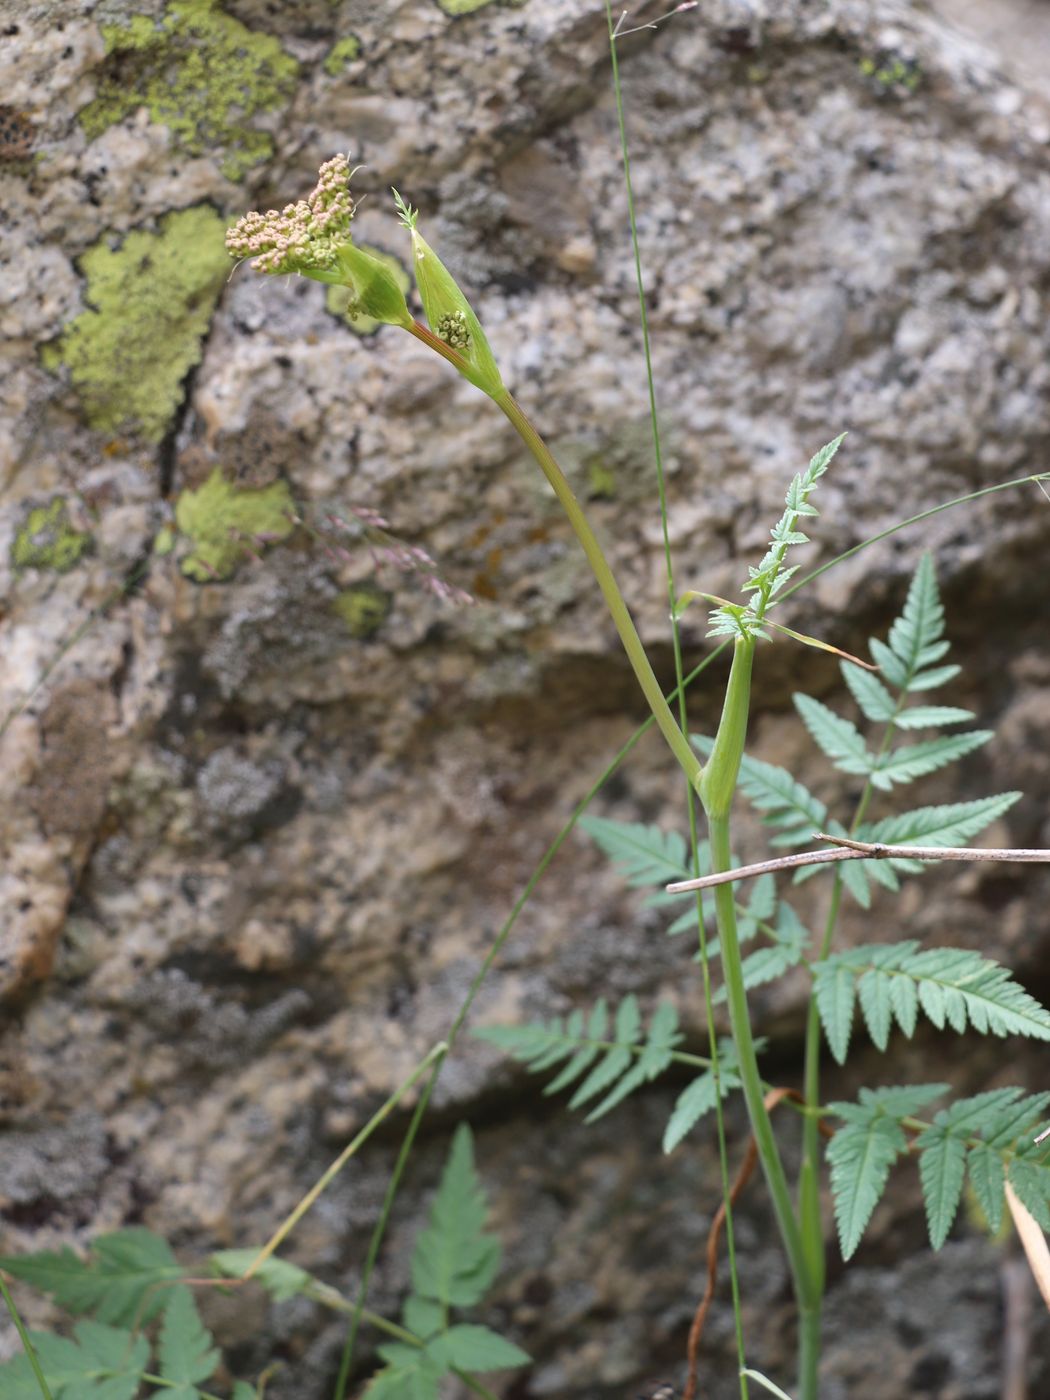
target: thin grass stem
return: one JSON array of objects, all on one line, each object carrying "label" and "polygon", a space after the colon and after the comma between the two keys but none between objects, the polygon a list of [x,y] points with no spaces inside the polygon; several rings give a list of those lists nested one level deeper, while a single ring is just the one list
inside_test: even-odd
[{"label": "thin grass stem", "polygon": [[44,1400],[53,1400],[52,1393],[45,1377],[31,1339],[12,1297],[4,1275],[0,1271],[0,1292],[18,1333],[24,1350]]}]

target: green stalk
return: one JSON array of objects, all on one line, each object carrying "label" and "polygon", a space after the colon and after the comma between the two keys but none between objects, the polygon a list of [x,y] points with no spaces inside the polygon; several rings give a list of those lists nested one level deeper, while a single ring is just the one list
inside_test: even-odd
[{"label": "green stalk", "polygon": [[[802,1312],[819,1304],[819,1293],[815,1288],[805,1256],[799,1224],[794,1214],[787,1181],[764,1099],[764,1089],[757,1062],[742,971],[732,885],[724,884],[715,888],[714,894],[731,1028],[739,1062],[739,1074],[759,1157],[772,1199],[775,1214],[788,1257],[797,1301]],[[728,817],[709,816],[709,825],[713,872],[732,870]],[[804,1392],[799,1400],[812,1400]]]},{"label": "green stalk", "polygon": [[0,1294],[14,1323],[43,1399],[52,1400],[52,1394],[39,1362],[34,1346],[9,1290],[4,1275],[0,1271]]},{"label": "green stalk", "polygon": [[692,785],[697,788],[701,774],[701,764],[687,737],[677,723],[668,705],[607,560],[576,497],[557,462],[533,425],[509,391],[504,389],[492,399],[502,409],[537,462],[555,493],[587,558],[618,632],[623,646],[657,725]]},{"label": "green stalk", "polygon": [[[731,1028],[739,1064],[739,1074],[758,1153],[789,1262],[800,1319],[799,1400],[815,1400],[822,1284],[819,1271],[814,1271],[804,1237],[792,1205],[789,1188],[764,1097],[764,1087],[758,1068],[743,975],[736,921],[735,897],[731,884],[723,884],[714,891]],[[734,644],[734,654],[723,711],[712,751],[699,790],[708,817],[713,871],[732,870],[729,816],[746,739],[755,639],[739,637]]]}]

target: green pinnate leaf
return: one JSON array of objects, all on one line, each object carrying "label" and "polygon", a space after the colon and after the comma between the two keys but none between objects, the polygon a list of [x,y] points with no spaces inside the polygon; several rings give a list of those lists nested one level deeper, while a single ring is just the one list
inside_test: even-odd
[{"label": "green pinnate leaf", "polygon": [[845,1063],[852,1027],[855,998],[855,972],[839,958],[830,958],[814,965],[814,993],[825,1036],[832,1053],[839,1064]]},{"label": "green pinnate leaf", "polygon": [[967,1154],[967,1169],[970,1181],[990,1231],[994,1234],[998,1232],[1002,1219],[1005,1179],[1005,1170],[1001,1154],[984,1144],[975,1144]]},{"label": "green pinnate leaf", "polygon": [[416,1294],[410,1294],[405,1301],[402,1312],[403,1325],[418,1337],[426,1341],[446,1326],[446,1314],[441,1304],[432,1299],[420,1297]]},{"label": "green pinnate leaf", "polygon": [[431,1208],[429,1225],[417,1238],[411,1264],[412,1287],[417,1294],[433,1299],[446,1306],[469,1306],[483,1298],[499,1266],[500,1248],[498,1240],[484,1233],[486,1202],[474,1165],[472,1134],[467,1124],[461,1124],[456,1131],[437,1194]]},{"label": "green pinnate leaf", "polygon": [[52,1295],[58,1304],[73,1314],[92,1313],[101,1321],[117,1326],[149,1322],[168,1301],[168,1285],[182,1273],[166,1241],[144,1228],[135,1227],[100,1236],[94,1241],[86,1258],[82,1259],[69,1249],[12,1257],[0,1257],[0,1266],[14,1276]]},{"label": "green pinnate leaf", "polygon": [[[264,1287],[275,1301],[285,1301],[305,1291],[315,1280],[307,1271],[287,1261],[270,1256],[253,1272],[252,1279]],[[223,1277],[240,1278],[254,1262],[259,1252],[256,1248],[229,1249],[212,1253],[210,1262],[215,1273]]]},{"label": "green pinnate leaf", "polygon": [[1050,1168],[1046,1164],[1033,1161],[1018,1155],[1010,1161],[1007,1170],[1007,1178],[1017,1196],[1043,1230],[1050,1233]]},{"label": "green pinnate leaf", "polygon": [[879,790],[888,790],[895,784],[907,783],[947,766],[987,743],[995,735],[989,730],[975,730],[964,734],[949,736],[896,748],[871,763],[866,769],[844,768],[848,772],[867,771],[873,785]]},{"label": "green pinnate leaf", "polygon": [[[140,1389],[141,1373],[148,1368],[150,1348],[146,1338],[98,1322],[82,1321],[75,1326],[73,1340],[48,1333],[32,1332],[30,1336],[40,1365],[55,1400],[134,1400]],[[27,1357],[22,1353],[0,1367],[0,1395],[5,1400],[40,1400],[39,1385]]]},{"label": "green pinnate leaf", "polygon": [[879,1106],[869,1107],[851,1104],[831,1104],[831,1109],[845,1119],[845,1125],[835,1133],[827,1149],[836,1222],[843,1258],[847,1260],[854,1254],[874,1210],[884,1191],[892,1165],[906,1147],[905,1135],[895,1119],[886,1115]]},{"label": "green pinnate leaf", "polygon": [[371,1379],[364,1393],[365,1400],[438,1400],[442,1370],[425,1352],[396,1344],[387,1344],[376,1349],[382,1359],[392,1361],[387,1367]]},{"label": "green pinnate leaf", "polygon": [[937,1250],[943,1245],[957,1213],[965,1172],[966,1149],[964,1143],[935,1120],[934,1126],[924,1131],[917,1140],[916,1146],[920,1153],[920,1176],[931,1246]]},{"label": "green pinnate leaf", "polygon": [[[1015,791],[966,802],[926,807],[858,827],[858,839],[892,845],[925,845],[955,847],[964,845],[1008,811],[1022,795]],[[925,868],[924,862],[857,862],[874,867],[890,864],[895,868],[917,873]]]},{"label": "green pinnate leaf", "polygon": [[[731,1091],[741,1088],[735,1049],[730,1038],[725,1038],[718,1041],[719,1074],[717,1080],[712,1070],[707,1069],[689,1084],[678,1097],[665,1130],[662,1146],[664,1154],[672,1152],[699,1121],[715,1107],[717,1089],[723,1101]],[[755,1052],[761,1052],[766,1042],[760,1039],[755,1044]]]},{"label": "green pinnate leaf", "polygon": [[447,1370],[453,1367],[480,1373],[517,1367],[528,1364],[530,1357],[517,1346],[486,1327],[472,1324],[458,1324],[428,1344],[427,1351],[435,1362]]},{"label": "green pinnate leaf", "polygon": [[213,1337],[202,1323],[192,1294],[186,1287],[173,1291],[165,1309],[160,1335],[159,1355],[160,1373],[166,1380],[176,1382],[184,1394],[179,1394],[178,1400],[196,1400],[198,1393],[196,1383],[206,1381],[214,1372],[220,1361],[220,1353],[213,1345]]},{"label": "green pinnate leaf", "polygon": [[940,601],[932,555],[927,552],[921,558],[911,581],[902,614],[892,625],[888,639],[890,649],[904,667],[909,679],[923,667],[944,654],[940,644],[944,629],[944,612]]},{"label": "green pinnate leaf", "polygon": [[677,1012],[670,1002],[659,1003],[652,1019],[647,1038],[640,1054],[620,1080],[587,1116],[585,1121],[589,1123],[603,1116],[641,1086],[656,1079],[671,1064],[674,1047],[682,1042],[683,1037],[678,1031]]},{"label": "green pinnate leaf", "polygon": [[908,1036],[914,1032],[917,1009],[921,1009],[938,1029],[948,1026],[960,1033],[969,1025],[979,1033],[1002,1036],[1015,1034],[1042,1040],[1050,1039],[1050,1014],[1012,979],[1009,970],[971,950],[944,948],[921,949],[913,940],[890,945],[869,945],[836,954],[814,965],[815,991],[819,1013],[832,1051],[841,1064],[847,1047],[852,1020],[854,979],[863,984],[862,1005],[875,1044],[885,1048],[886,1006]]},{"label": "green pinnate leaf", "polygon": [[604,1059],[597,1064],[578,1087],[569,1102],[569,1110],[575,1110],[599,1095],[617,1081],[631,1066],[634,1058],[630,1048],[640,1037],[641,1021],[637,1000],[633,995],[627,995],[620,1004],[616,1014],[614,1030],[615,1047],[608,1051]]},{"label": "green pinnate leaf", "polygon": [[938,728],[947,725],[967,722],[975,718],[974,713],[968,710],[957,707],[945,706],[915,706],[900,711],[895,718],[896,727],[900,729]]},{"label": "green pinnate leaf", "polygon": [[895,718],[898,704],[891,694],[877,677],[863,668],[852,663],[842,662],[839,667],[849,690],[865,718],[874,723],[885,723]]},{"label": "green pinnate leaf", "polygon": [[684,840],[677,832],[665,832],[657,826],[627,823],[583,815],[578,824],[616,865],[631,886],[661,885],[689,878],[692,873]]},{"label": "green pinnate leaf", "polygon": [[820,702],[808,696],[796,693],[793,698],[796,708],[815,742],[840,770],[849,774],[866,775],[871,773],[877,760],[868,750],[863,738],[855,726]]}]

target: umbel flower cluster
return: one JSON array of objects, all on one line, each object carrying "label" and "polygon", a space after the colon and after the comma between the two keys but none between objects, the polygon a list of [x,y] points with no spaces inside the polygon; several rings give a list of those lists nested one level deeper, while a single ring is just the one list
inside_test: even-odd
[{"label": "umbel flower cluster", "polygon": [[480,323],[457,284],[416,228],[418,214],[394,191],[395,203],[403,226],[411,233],[415,278],[430,330],[418,324],[410,313],[402,287],[385,260],[368,247],[354,245],[350,229],[355,207],[347,186],[353,172],[346,157],[339,154],[321,165],[317,183],[307,198],[278,210],[247,213],[226,234],[226,247],[232,257],[250,260],[254,270],[269,274],[298,274],[326,283],[345,286],[351,291],[348,313],[404,328],[450,360],[464,377],[498,401],[505,391],[498,369]]},{"label": "umbel flower cluster", "polygon": [[355,208],[347,185],[352,173],[346,156],[337,155],[320,166],[317,184],[306,199],[285,206],[282,210],[253,211],[246,214],[226,233],[226,246],[232,257],[253,259],[252,268],[267,273],[308,273],[336,267],[341,249],[350,241],[350,227]]}]

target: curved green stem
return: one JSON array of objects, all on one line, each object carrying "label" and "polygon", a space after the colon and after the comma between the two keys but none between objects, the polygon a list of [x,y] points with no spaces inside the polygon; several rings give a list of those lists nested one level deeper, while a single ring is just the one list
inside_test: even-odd
[{"label": "curved green stem", "polygon": [[702,771],[701,764],[687,737],[677,723],[656,677],[618,585],[596,537],[576,497],[557,462],[533,425],[509,391],[504,390],[493,399],[511,422],[543,472],[559,501],[587,558],[618,632],[623,646],[657,725],[692,785],[697,787]]}]

